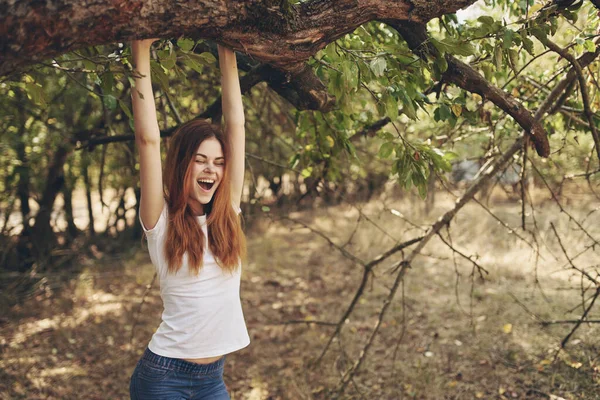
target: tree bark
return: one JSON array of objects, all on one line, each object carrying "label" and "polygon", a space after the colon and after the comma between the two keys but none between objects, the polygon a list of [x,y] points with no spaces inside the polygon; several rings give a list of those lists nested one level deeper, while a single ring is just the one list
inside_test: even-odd
[{"label": "tree bark", "polygon": [[[24,109],[20,107],[19,112],[19,131],[15,148],[17,158],[20,163],[15,172],[18,176],[17,193],[17,197],[19,198],[23,224],[23,231],[28,231],[30,227],[29,222],[30,214],[31,210],[29,204],[30,193],[29,189],[30,179],[30,168],[28,158],[25,149],[25,140],[24,136],[26,131],[25,127],[27,119],[26,113]],[[23,102],[25,96],[21,90],[15,92],[16,97],[19,102]]]},{"label": "tree bark", "polygon": [[0,76],[6,75],[26,66],[83,47],[129,41],[136,38],[189,36],[193,38],[213,39],[284,71],[301,72],[304,62],[329,43],[372,20],[385,19],[409,20],[422,23],[473,4],[477,0],[451,0],[441,1],[419,0],[312,0],[293,5],[286,0],[218,0],[173,2],[166,0],[97,0],[93,2],[82,2],[74,0],[22,1],[0,0]]},{"label": "tree bark", "polygon": [[65,183],[62,190],[64,201],[64,205],[65,217],[67,224],[67,229],[66,234],[67,242],[69,242],[79,234],[79,231],[74,222],[73,203],[72,196],[76,181],[76,178],[73,173],[69,171],[70,172],[65,172]]},{"label": "tree bark", "polygon": [[29,241],[32,245],[33,255],[37,261],[42,264],[49,258],[50,252],[56,243],[56,239],[50,222],[54,203],[57,196],[64,184],[64,176],[63,169],[67,156],[69,152],[68,147],[63,145],[59,147],[55,153],[51,163],[48,168],[48,172],[45,186],[40,203],[40,209],[36,215],[35,222],[31,230],[31,235],[23,240]]},{"label": "tree bark", "polygon": [[88,231],[90,236],[93,237],[95,236],[95,230],[93,209],[92,205],[91,190],[91,180],[89,174],[89,164],[88,155],[84,155],[86,159],[82,160],[82,173],[84,181],[86,196],[87,207],[89,220]]}]

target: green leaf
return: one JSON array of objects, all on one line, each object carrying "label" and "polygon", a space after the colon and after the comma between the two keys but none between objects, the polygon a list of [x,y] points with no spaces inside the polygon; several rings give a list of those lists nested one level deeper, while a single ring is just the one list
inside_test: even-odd
[{"label": "green leaf", "polygon": [[584,47],[586,50],[587,51],[593,53],[596,51],[596,44],[591,40],[586,40],[584,43]]},{"label": "green leaf", "polygon": [[390,142],[386,142],[381,145],[381,146],[377,155],[381,158],[385,159],[390,157],[394,149],[394,143]]},{"label": "green leaf", "polygon": [[506,29],[504,33],[503,40],[503,49],[506,50],[507,50],[512,46],[514,31],[510,29]]},{"label": "green leaf", "polygon": [[455,55],[465,56],[469,56],[475,54],[475,49],[469,42],[465,41],[461,41],[451,38],[446,38],[439,42],[446,51],[451,53]]},{"label": "green leaf", "polygon": [[493,75],[493,67],[491,63],[487,62],[482,62],[480,67],[482,71],[484,74],[484,76],[488,81],[491,80],[491,79]]},{"label": "green leaf", "polygon": [[170,70],[171,69],[175,66],[176,62],[176,54],[175,52],[171,52],[166,58],[162,59],[161,60],[161,64],[166,70]]},{"label": "green leaf", "polygon": [[534,56],[534,46],[533,42],[530,38],[526,36],[522,36],[523,46],[523,47],[530,55]]},{"label": "green leaf", "polygon": [[451,117],[452,113],[452,112],[449,107],[445,104],[441,104],[434,112],[434,117],[436,121],[445,121]]},{"label": "green leaf", "polygon": [[111,94],[113,90],[115,84],[114,83],[114,76],[112,72],[108,72],[103,74],[100,76],[101,81],[100,85],[104,94]]},{"label": "green leaf", "polygon": [[408,94],[404,87],[399,87],[398,90],[398,96],[403,105],[403,110],[402,108],[403,113],[411,119],[416,121],[417,117],[416,110],[413,101]]},{"label": "green leaf", "polygon": [[344,76],[347,87],[349,91],[356,89],[358,82],[358,67],[354,61],[347,60],[343,62],[342,67],[343,76]]},{"label": "green leaf", "polygon": [[300,154],[297,153],[290,159],[289,164],[290,168],[292,168],[292,169],[296,167],[300,160]]},{"label": "green leaf", "polygon": [[117,104],[117,100],[114,96],[110,95],[106,95],[102,97],[102,100],[104,105],[108,110],[113,111],[116,109]]},{"label": "green leaf", "polygon": [[552,17],[549,19],[550,25],[550,35],[553,36],[555,35],[558,29],[558,18],[556,17]]},{"label": "green leaf", "polygon": [[370,66],[371,69],[375,75],[375,76],[379,77],[383,76],[386,69],[387,65],[386,59],[383,57],[378,57],[371,61]]},{"label": "green leaf", "polygon": [[26,91],[29,98],[36,104],[43,108],[47,108],[47,102],[45,96],[44,90],[43,90],[42,86],[36,83],[26,83]]},{"label": "green leaf", "polygon": [[310,177],[313,171],[313,167],[307,167],[301,171],[302,176],[305,178],[306,178]]},{"label": "green leaf", "polygon": [[500,46],[496,46],[494,50],[494,60],[496,68],[498,71],[502,70],[503,66],[503,52],[501,47]]},{"label": "green leaf", "polygon": [[547,33],[545,29],[543,29],[539,26],[532,26],[530,29],[531,34],[536,37],[536,38],[542,42],[545,42],[547,38]]},{"label": "green leaf", "polygon": [[342,75],[336,71],[331,70],[328,85],[330,91],[335,97],[339,98],[343,97],[344,93],[343,80]]},{"label": "green leaf", "polygon": [[383,100],[384,102],[386,114],[389,116],[392,121],[395,121],[398,117],[398,105],[396,99],[395,99],[388,90],[384,96]]},{"label": "green leaf", "polygon": [[120,108],[126,115],[129,119],[129,120],[133,120],[133,116],[130,109],[129,108],[122,100],[117,100]]},{"label": "green leaf", "polygon": [[511,65],[512,68],[515,73],[517,73],[518,67],[518,60],[519,62],[518,52],[514,49],[510,49],[509,51],[508,49],[508,54]]},{"label": "green leaf", "polygon": [[165,49],[161,50],[158,50],[157,53],[158,57],[162,60],[163,59],[167,59],[170,55],[171,53],[169,49]]},{"label": "green leaf", "polygon": [[191,54],[186,54],[183,58],[182,60],[184,65],[195,71],[200,74],[204,72],[203,71],[202,65],[199,64],[194,57],[191,56]]},{"label": "green leaf", "polygon": [[438,76],[438,79],[442,74],[446,72],[448,68],[448,64],[446,59],[444,55],[435,58],[434,64],[437,70],[435,71]]},{"label": "green leaf", "polygon": [[443,158],[448,161],[450,162],[458,158],[460,156],[456,153],[451,151],[448,151],[443,154]]},{"label": "green leaf", "polygon": [[169,86],[169,80],[167,76],[164,71],[162,66],[156,62],[152,60],[151,63],[151,69],[152,79],[158,82],[163,90],[167,91]]},{"label": "green leaf", "polygon": [[481,25],[485,25],[489,26],[493,25],[495,21],[493,17],[487,16],[483,15],[485,16],[479,16],[477,20],[483,24]]},{"label": "green leaf", "polygon": [[181,38],[177,40],[177,46],[183,50],[184,51],[189,51],[194,47],[195,43],[195,41],[191,39],[185,38]]},{"label": "green leaf", "polygon": [[97,64],[90,60],[83,60],[83,64],[85,68],[85,69],[95,71],[97,67]]},{"label": "green leaf", "polygon": [[199,55],[199,56],[202,60],[203,59],[206,64],[214,64],[217,60],[213,54],[209,52],[204,52]]}]

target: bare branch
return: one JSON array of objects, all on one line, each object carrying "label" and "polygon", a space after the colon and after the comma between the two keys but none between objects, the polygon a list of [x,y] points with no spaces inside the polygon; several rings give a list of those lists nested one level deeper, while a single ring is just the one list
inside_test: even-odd
[{"label": "bare branch", "polygon": [[599,163],[600,161],[600,137],[595,123],[593,114],[590,103],[589,93],[583,72],[583,69],[578,60],[570,53],[566,50],[561,48],[546,37],[537,37],[542,43],[568,61],[572,65],[578,80],[584,106],[585,115],[588,120],[590,129],[596,148]]},{"label": "bare branch", "polygon": [[579,320],[575,324],[575,325],[567,336],[561,341],[561,345],[555,355],[554,359],[556,359],[561,349],[564,349],[572,335],[575,333],[582,323],[584,323],[590,310],[592,309],[594,304],[596,300],[600,295],[600,285],[596,290],[591,302],[590,303]]},{"label": "bare branch", "polygon": [[550,222],[551,227],[554,233],[558,240],[560,246],[564,254],[572,268],[582,274],[597,286],[598,286],[598,281],[595,279],[588,273],[586,271],[579,268],[574,265],[573,261],[569,256],[567,252],[557,231],[553,222]]}]

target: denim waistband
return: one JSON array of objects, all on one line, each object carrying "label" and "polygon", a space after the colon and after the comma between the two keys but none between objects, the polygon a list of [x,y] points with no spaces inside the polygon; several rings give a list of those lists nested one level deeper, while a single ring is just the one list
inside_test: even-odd
[{"label": "denim waistband", "polygon": [[225,360],[225,356],[214,362],[207,364],[200,364],[187,361],[182,359],[166,357],[154,353],[149,349],[147,347],[144,353],[142,359],[164,368],[176,370],[187,373],[200,374],[212,374],[223,370]]}]

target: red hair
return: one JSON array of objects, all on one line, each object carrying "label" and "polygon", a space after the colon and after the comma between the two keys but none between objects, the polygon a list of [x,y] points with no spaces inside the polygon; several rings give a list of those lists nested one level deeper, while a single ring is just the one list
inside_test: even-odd
[{"label": "red hair", "polygon": [[170,140],[164,171],[164,187],[169,217],[165,250],[165,254],[168,265],[168,272],[176,273],[181,267],[184,254],[187,254],[189,269],[197,275],[202,267],[204,251],[204,234],[188,202],[190,196],[189,191],[193,180],[192,167],[197,149],[204,140],[211,138],[217,139],[221,145],[225,161],[223,177],[210,202],[204,206],[208,231],[208,246],[219,266],[225,271],[232,272],[238,267],[241,258],[246,256],[246,243],[240,220],[232,205],[229,171],[227,164],[228,157],[231,153],[230,144],[219,128],[205,120],[195,119],[181,126]]}]

